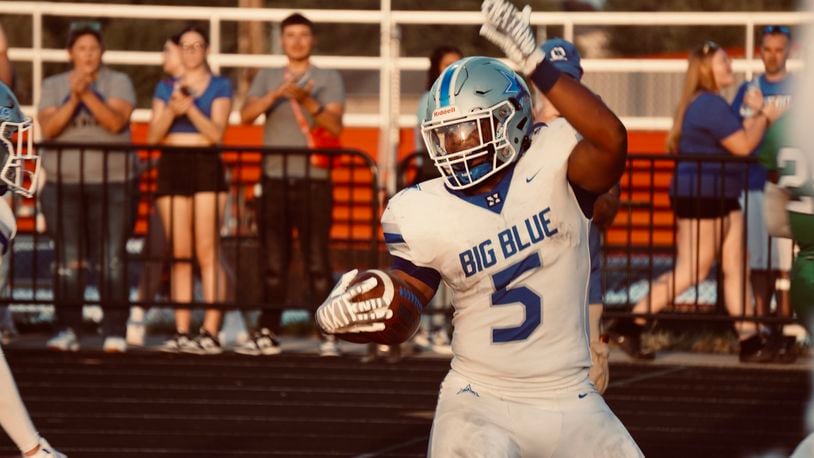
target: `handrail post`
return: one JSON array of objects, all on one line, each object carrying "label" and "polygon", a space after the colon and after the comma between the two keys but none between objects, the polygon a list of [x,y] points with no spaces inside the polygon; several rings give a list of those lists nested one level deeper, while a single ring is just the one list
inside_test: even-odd
[{"label": "handrail post", "polygon": [[[42,10],[38,7],[33,11],[32,18],[32,45],[34,49],[34,53],[32,65],[33,79],[33,87],[32,85],[34,119],[36,119],[36,114],[41,98],[43,77],[42,58]],[[36,135],[41,135],[41,129],[35,129]]]},{"label": "handrail post", "polygon": [[754,74],[751,63],[754,58],[755,36],[754,32],[755,24],[753,20],[749,20],[746,24],[745,45],[745,56],[747,63],[746,80],[751,80]]},{"label": "handrail post", "polygon": [[212,51],[209,62],[213,73],[220,74],[220,59],[221,47],[220,24],[220,17],[214,12],[209,21],[210,27],[209,33],[210,37],[210,50]]}]

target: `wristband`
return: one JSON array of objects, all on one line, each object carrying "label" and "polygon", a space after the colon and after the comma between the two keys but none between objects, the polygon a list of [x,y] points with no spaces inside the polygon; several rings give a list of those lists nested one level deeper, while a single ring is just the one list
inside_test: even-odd
[{"label": "wristband", "polygon": [[544,94],[549,92],[561,75],[561,71],[556,68],[548,59],[543,59],[534,70],[531,74],[530,77],[534,83]]}]

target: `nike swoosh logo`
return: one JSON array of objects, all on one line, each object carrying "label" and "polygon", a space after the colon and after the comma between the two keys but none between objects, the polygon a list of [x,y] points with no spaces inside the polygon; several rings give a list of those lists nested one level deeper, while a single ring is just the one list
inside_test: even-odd
[{"label": "nike swoosh logo", "polygon": [[579,399],[581,399],[585,398],[588,394],[589,393],[579,393],[578,396]]},{"label": "nike swoosh logo", "polygon": [[535,174],[529,177],[526,177],[526,182],[529,183],[539,174],[539,169]]}]

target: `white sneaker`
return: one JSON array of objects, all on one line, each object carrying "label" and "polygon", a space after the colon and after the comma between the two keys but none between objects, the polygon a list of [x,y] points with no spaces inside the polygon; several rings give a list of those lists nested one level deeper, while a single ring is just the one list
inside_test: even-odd
[{"label": "white sneaker", "polygon": [[184,346],[191,345],[190,343],[192,340],[188,334],[176,333],[175,335],[163,343],[159,349],[160,351],[165,352],[176,353],[180,351]]},{"label": "white sneaker", "polygon": [[38,451],[34,454],[29,456],[31,458],[67,458],[66,454],[63,454],[51,447],[49,443],[44,438],[40,437],[39,445],[40,447]]},{"label": "white sneaker", "polygon": [[222,349],[218,340],[205,330],[201,329],[198,336],[193,339],[186,342],[179,347],[179,352],[204,355],[213,355],[222,353]]},{"label": "white sneaker", "polygon": [[413,345],[415,350],[421,352],[428,351],[432,350],[432,342],[430,341],[430,337],[427,331],[421,328],[415,335],[412,340]]},{"label": "white sneaker", "polygon": [[76,335],[72,329],[66,328],[47,341],[47,348],[51,350],[62,351],[77,351],[79,348],[79,343]]},{"label": "white sneaker", "polygon": [[329,336],[324,336],[319,348],[320,356],[325,357],[336,357],[340,356],[340,351],[336,341],[336,337],[331,335],[327,335]]},{"label": "white sneaker", "polygon": [[143,321],[128,321],[126,333],[126,341],[128,345],[135,346],[143,346],[145,337],[145,326]]},{"label": "white sneaker", "polygon": [[107,353],[122,353],[126,352],[127,348],[127,343],[124,338],[120,337],[112,336],[108,336],[104,341],[103,347],[103,351]]},{"label": "white sneaker", "polygon": [[447,355],[452,355],[451,345],[447,331],[443,329],[439,329],[430,336],[431,345],[432,351],[440,354]]},{"label": "white sneaker", "polygon": [[280,354],[281,350],[279,342],[269,330],[264,328],[258,332],[253,333],[251,337],[241,345],[234,347],[234,351],[237,353],[247,355],[267,355],[267,356]]}]

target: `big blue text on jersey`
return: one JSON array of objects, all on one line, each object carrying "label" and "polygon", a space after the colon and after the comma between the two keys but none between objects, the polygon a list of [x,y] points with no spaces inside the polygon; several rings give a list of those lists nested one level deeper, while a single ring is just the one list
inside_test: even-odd
[{"label": "big blue text on jersey", "polygon": [[498,259],[494,248],[495,244],[500,247],[499,252],[506,260],[518,253],[557,234],[558,230],[551,225],[551,221],[545,215],[551,211],[549,206],[541,211],[525,219],[523,223],[514,225],[498,233],[495,240],[491,238],[481,242],[459,254],[461,265],[467,278],[497,264]]}]

